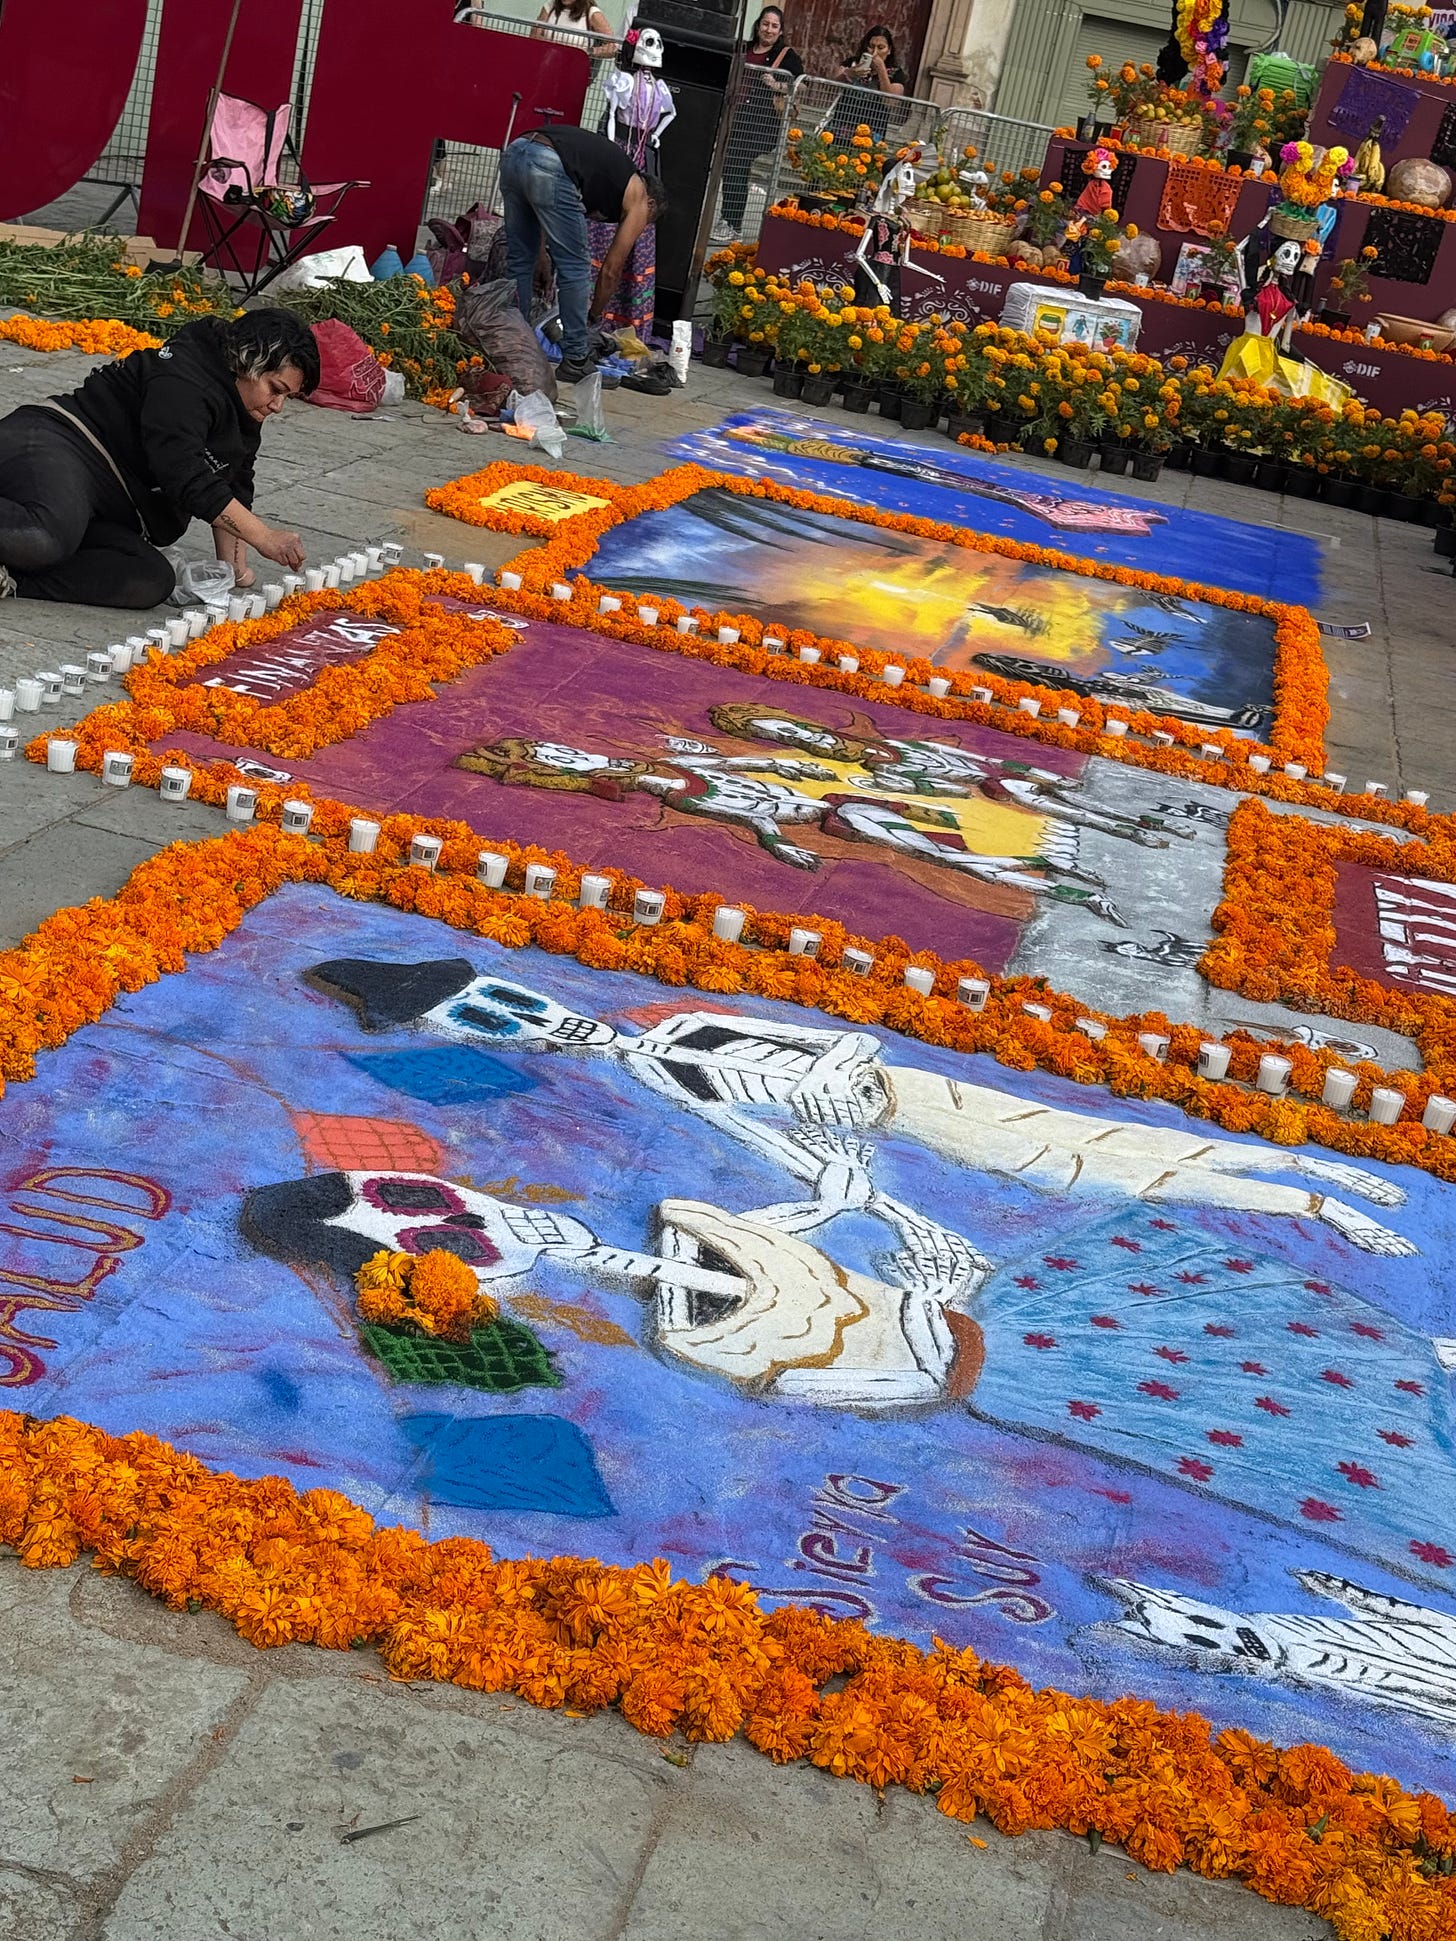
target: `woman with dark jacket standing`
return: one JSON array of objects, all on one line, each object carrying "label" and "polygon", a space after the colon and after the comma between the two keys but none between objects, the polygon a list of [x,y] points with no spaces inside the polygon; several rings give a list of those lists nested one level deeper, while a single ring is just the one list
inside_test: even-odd
[{"label": "woman with dark jacket standing", "polygon": [[859,124],[866,124],[876,141],[886,140],[894,98],[904,96],[908,85],[905,71],[897,64],[893,38],[887,25],[873,25],[865,32],[854,55],[839,69],[838,79],[850,84],[852,92],[840,97],[829,126],[837,133],[852,135]]},{"label": "woman with dark jacket standing", "polygon": [[803,62],[786,39],[784,16],[779,6],[764,6],[744,50],[738,100],[726,143],[722,179],[720,222],[712,237],[719,244],[736,238],[744,223],[751,170],[760,156],[775,151],[792,81],[803,73]]},{"label": "woman with dark jacket standing", "polygon": [[233,319],[203,318],[184,327],[161,349],[142,351],[96,370],[71,394],[17,409],[0,422],[0,598],[11,596],[140,609],[164,602],[174,588],[174,570],[159,548],[177,540],[195,517],[212,525],[217,556],[233,566],[240,584],[252,583],[246,560],[248,548],[293,571],[306,557],[297,534],[272,528],[252,512],[254,462],[265,420],[320,380],[319,356],[310,328],[287,310],[261,309]]}]

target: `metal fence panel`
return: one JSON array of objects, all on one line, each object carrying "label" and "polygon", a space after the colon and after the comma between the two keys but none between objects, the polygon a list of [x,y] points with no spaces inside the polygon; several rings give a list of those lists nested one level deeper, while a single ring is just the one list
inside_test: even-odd
[{"label": "metal fence panel", "polygon": [[823,77],[803,76],[795,85],[771,169],[765,174],[764,199],[756,211],[759,223],[764,209],[788,197],[809,192],[810,186],[790,158],[789,126],[801,130],[801,144],[811,144],[827,131],[848,139],[862,123],[893,149],[919,144],[930,154],[937,150],[959,156],[967,146],[975,148],[979,166],[1009,171],[1042,165],[1051,126],[1013,119],[977,109],[951,107],[906,96],[887,96],[874,89],[851,87]]}]

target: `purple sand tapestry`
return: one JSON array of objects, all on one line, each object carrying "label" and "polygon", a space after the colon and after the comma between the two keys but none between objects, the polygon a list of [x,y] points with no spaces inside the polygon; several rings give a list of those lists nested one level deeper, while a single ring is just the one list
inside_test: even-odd
[{"label": "purple sand tapestry", "polygon": [[[872,939],[889,935],[991,968],[1067,968],[1086,953],[1094,966],[1077,987],[1091,1001],[1124,990],[1123,961],[1102,950],[1127,932],[1153,940],[1157,926],[1203,937],[1220,889],[1226,802],[1219,791],[1154,783],[1105,763],[960,722],[930,722],[901,708],[744,674],[554,624],[519,622],[516,648],[441,690],[434,702],[403,707],[354,738],[272,773],[364,810],[460,819],[483,837],[561,849],[583,867],[613,866],[685,893],[718,892],[764,909],[829,917]],[[228,750],[192,734],[168,740],[193,755],[251,760],[255,751]]]},{"label": "purple sand tapestry", "polygon": [[[1121,1100],[764,1000],[722,1000],[491,943],[423,919],[298,885],[271,897],[216,951],[118,1003],[0,1099],[0,1382],[11,1405],[159,1435],[217,1466],[341,1489],[383,1520],[482,1538],[504,1555],[582,1554],[739,1576],[764,1594],[1013,1661],[1033,1682],[1197,1710],[1280,1743],[1326,1742],[1352,1764],[1444,1789],[1456,1721],[1456,1463],[1451,1414],[1453,1189],[1432,1177],[1224,1135],[1160,1105]],[[361,1320],[351,1277],[377,1248],[457,1253],[502,1313],[460,1345]]]}]

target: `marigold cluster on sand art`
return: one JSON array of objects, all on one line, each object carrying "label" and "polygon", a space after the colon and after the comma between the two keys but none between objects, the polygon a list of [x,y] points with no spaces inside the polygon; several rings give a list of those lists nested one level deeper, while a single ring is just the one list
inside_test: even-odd
[{"label": "marigold cluster on sand art", "polygon": [[456,1255],[437,1248],[418,1256],[382,1249],[363,1264],[356,1276],[359,1311],[365,1322],[392,1327],[404,1327],[431,1336],[462,1343],[469,1341],[473,1330],[499,1318],[499,1303],[481,1291],[474,1271]]},{"label": "marigold cluster on sand art", "polygon": [[95,1569],[130,1578],[177,1610],[213,1609],[260,1649],[304,1641],[328,1649],[376,1646],[394,1678],[445,1680],[476,1691],[511,1692],[540,1707],[589,1711],[613,1705],[642,1733],[721,1742],[739,1733],[779,1763],[798,1759],[879,1789],[894,1783],[933,1796],[940,1811],[964,1823],[983,1813],[1004,1833],[1053,1827],[1117,1842],[1149,1868],[1241,1880],[1268,1899],[1321,1913],[1345,1941],[1440,1941],[1456,1916],[1456,1828],[1443,1802],[1378,1775],[1353,1773],[1328,1750],[1310,1744],[1284,1749],[1130,1697],[1109,1702],[1031,1688],[1017,1672],[938,1642],[931,1651],[793,1606],[766,1614],[749,1588],[721,1575],[696,1585],[676,1580],[664,1560],[618,1568],[575,1557],[497,1561],[483,1543],[384,1527],[333,1490],[300,1491],[276,1475],[244,1481],[140,1433],[116,1438],[64,1416],[51,1421],[0,1412],[0,1536],[30,1568],[64,1567],[90,1552]]}]

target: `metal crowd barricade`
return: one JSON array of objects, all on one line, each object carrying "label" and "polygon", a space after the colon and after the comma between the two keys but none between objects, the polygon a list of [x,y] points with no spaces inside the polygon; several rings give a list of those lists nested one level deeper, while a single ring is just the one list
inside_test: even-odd
[{"label": "metal crowd barricade", "polygon": [[[907,96],[890,96],[875,90],[806,74],[795,83],[770,165],[763,170],[759,199],[750,198],[748,221],[740,233],[748,240],[757,235],[765,211],[786,198],[813,192],[814,184],[796,167],[790,150],[805,153],[820,145],[826,131],[847,142],[858,126],[865,125],[892,150],[919,144],[929,157],[938,151],[959,157],[968,146],[976,149],[977,165],[1005,172],[1041,165],[1052,127],[1000,116],[980,110],[953,108]],[[797,143],[789,140],[792,129],[800,131]]]}]

